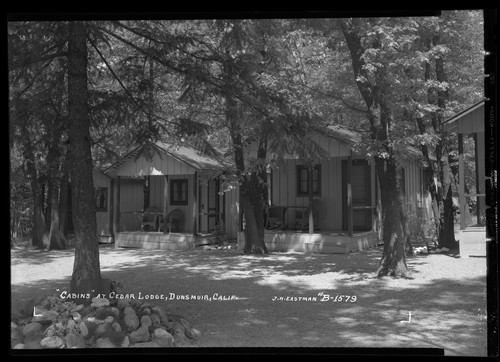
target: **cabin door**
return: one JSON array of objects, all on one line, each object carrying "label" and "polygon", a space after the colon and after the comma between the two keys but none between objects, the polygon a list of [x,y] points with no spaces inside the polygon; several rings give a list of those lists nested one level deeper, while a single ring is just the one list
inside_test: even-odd
[{"label": "cabin door", "polygon": [[199,195],[200,203],[200,218],[199,223],[201,232],[213,232],[215,229],[219,215],[219,185],[217,180],[210,180],[200,185]]},{"label": "cabin door", "polygon": [[[367,160],[353,160],[352,164],[351,187],[352,191],[353,213],[353,231],[369,231],[372,227],[372,209],[370,208],[371,204],[371,170]],[[343,190],[343,210],[347,210],[347,184],[346,179],[347,165],[347,161],[342,161],[342,168]],[[343,229],[347,231],[347,213],[343,211]]]}]

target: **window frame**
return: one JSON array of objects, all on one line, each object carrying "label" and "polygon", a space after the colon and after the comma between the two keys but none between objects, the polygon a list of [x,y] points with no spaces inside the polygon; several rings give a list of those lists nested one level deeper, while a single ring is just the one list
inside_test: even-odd
[{"label": "window frame", "polygon": [[[170,197],[170,205],[188,205],[188,198],[189,200],[188,193],[189,195],[188,188],[188,180],[187,178],[184,178],[180,179],[172,179],[171,178],[169,187],[170,189],[169,195]],[[182,197],[182,185],[185,184],[186,186],[185,199],[175,200],[174,199],[174,184],[178,184],[177,195],[178,196]]]},{"label": "window frame", "polygon": [[[305,192],[301,190],[301,185],[303,181],[301,177],[302,173],[302,170],[308,170],[308,167],[305,165],[296,165],[296,197],[305,197],[309,196],[309,192],[308,188],[309,184],[308,176],[308,172],[306,172],[306,184],[306,188]],[[318,187],[316,192],[313,191],[313,196],[318,197],[316,196],[321,196],[321,164],[317,164],[312,167],[316,170],[318,175],[317,180]],[[313,174],[313,179],[312,181],[314,186],[315,179],[314,181],[314,171]]]}]

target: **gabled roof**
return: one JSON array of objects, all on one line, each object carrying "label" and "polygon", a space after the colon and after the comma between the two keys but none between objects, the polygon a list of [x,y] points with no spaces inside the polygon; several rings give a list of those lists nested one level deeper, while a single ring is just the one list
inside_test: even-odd
[{"label": "gabled roof", "polygon": [[233,165],[226,160],[224,160],[222,155],[212,156],[206,155],[191,147],[171,144],[173,143],[159,142],[154,143],[146,143],[137,147],[128,153],[104,171],[107,174],[118,168],[128,160],[137,156],[140,151],[145,147],[152,147],[160,152],[168,155],[196,170],[205,170],[224,171]]},{"label": "gabled roof", "polygon": [[353,144],[361,142],[362,138],[358,132],[348,129],[344,126],[338,125],[328,125],[326,128],[326,134],[327,136],[341,141],[348,144]]},{"label": "gabled roof", "polygon": [[210,156],[202,153],[192,147],[180,146],[163,142],[158,142],[154,145],[173,157],[177,158],[180,161],[185,163],[195,169],[200,170],[224,170],[233,165],[224,158],[220,151],[218,155]]},{"label": "gabled roof", "polygon": [[484,107],[485,101],[481,100],[459,112],[453,116],[442,122],[442,124],[446,130],[454,132],[465,133],[471,133],[479,131],[484,131],[484,111],[479,108]]}]

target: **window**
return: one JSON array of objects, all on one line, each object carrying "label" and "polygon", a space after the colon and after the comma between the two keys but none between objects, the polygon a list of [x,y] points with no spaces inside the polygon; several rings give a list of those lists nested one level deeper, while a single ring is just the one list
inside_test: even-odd
[{"label": "window", "polygon": [[174,179],[170,181],[170,205],[188,205],[188,200],[187,196],[188,194],[188,179]]},{"label": "window", "polygon": [[107,212],[107,200],[108,188],[106,187],[96,187],[95,197],[96,205],[96,211],[101,212]]},{"label": "window", "polygon": [[[297,196],[308,196],[309,192],[308,185],[309,185],[308,174],[308,168],[302,164],[297,167]],[[317,165],[313,167],[312,180],[312,192],[314,196],[319,196],[321,188],[321,166]]]}]

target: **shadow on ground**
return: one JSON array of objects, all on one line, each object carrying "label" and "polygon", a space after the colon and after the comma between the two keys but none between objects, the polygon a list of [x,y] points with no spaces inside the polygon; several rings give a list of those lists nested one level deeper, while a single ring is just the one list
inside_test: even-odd
[{"label": "shadow on ground", "polygon": [[[268,255],[242,255],[230,250],[159,251],[102,248],[101,253],[101,269],[103,277],[118,281],[122,284],[122,294],[164,296],[162,300],[148,300],[153,304],[161,305],[172,313],[186,316],[203,335],[196,347],[428,347],[444,348],[449,355],[486,355],[486,289],[485,276],[476,270],[467,279],[449,270],[444,276],[437,275],[436,264],[448,269],[454,265],[462,269],[473,262],[441,256],[409,258],[408,263],[414,270],[416,279],[375,278],[381,254],[380,248],[346,255],[327,254],[275,253]],[[20,301],[28,296],[64,288],[69,284],[70,274],[54,279],[36,279],[11,285],[13,301]],[[35,267],[65,259],[72,266],[71,253],[64,251],[56,255],[37,254],[44,260],[36,262],[36,253],[18,254],[13,259],[13,265],[20,269],[24,265]]]}]

